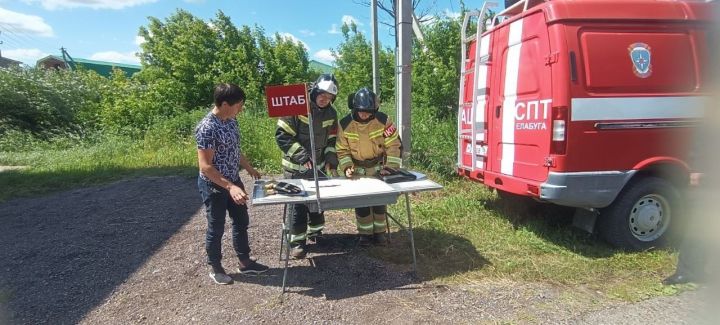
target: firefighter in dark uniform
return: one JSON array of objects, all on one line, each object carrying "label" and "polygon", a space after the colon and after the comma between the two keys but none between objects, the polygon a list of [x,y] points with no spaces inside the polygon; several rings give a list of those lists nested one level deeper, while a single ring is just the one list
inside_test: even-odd
[{"label": "firefighter in dark uniform", "polygon": [[[351,113],[341,120],[338,132],[338,140],[336,145],[339,162],[339,169],[349,178],[356,176],[372,176],[385,173],[384,166],[395,168],[399,168],[401,164],[401,143],[395,126],[387,115],[378,111],[379,103],[375,94],[366,88],[362,88],[348,98],[348,103]],[[360,246],[369,246],[372,240],[379,245],[386,245],[386,206],[375,206],[355,209],[356,219]]]},{"label": "firefighter in dark uniform", "polygon": [[[337,82],[333,75],[323,74],[316,81],[309,92],[314,134],[316,161],[312,162],[309,121],[308,117],[304,115],[285,117],[278,119],[275,136],[277,144],[283,153],[282,163],[285,178],[302,179],[313,179],[313,165],[318,169],[319,175],[323,175],[323,170],[335,170],[338,163],[335,147],[337,132],[337,112],[332,105],[338,92]],[[324,214],[316,212],[310,212],[307,206],[302,204],[289,205],[291,227],[290,234],[291,255],[295,258],[303,258],[306,254],[306,240],[317,243],[321,237],[324,226]]]}]

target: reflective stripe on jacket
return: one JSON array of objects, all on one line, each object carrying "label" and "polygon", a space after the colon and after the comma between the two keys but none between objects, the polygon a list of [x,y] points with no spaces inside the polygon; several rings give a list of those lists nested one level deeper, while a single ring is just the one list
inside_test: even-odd
[{"label": "reflective stripe on jacket", "polygon": [[[275,135],[276,141],[283,154],[282,163],[284,170],[292,174],[298,174],[303,173],[308,170],[302,165],[311,160],[311,149],[309,123],[308,117],[304,115],[294,116],[282,117],[278,119]],[[333,168],[338,164],[335,149],[337,134],[337,113],[335,109],[332,105],[323,109],[318,108],[314,103],[311,103],[313,118],[313,126],[315,135],[316,157],[315,165],[322,169],[326,163]]]},{"label": "reflective stripe on jacket", "polygon": [[340,126],[338,130],[338,140],[336,146],[339,163],[339,169],[341,172],[350,167],[361,164],[354,162],[368,162],[368,164],[362,164],[366,169],[371,162],[377,162],[378,165],[385,165],[396,168],[401,166],[400,149],[401,143],[396,128],[389,117],[385,114],[381,112],[376,112],[374,118],[367,122],[359,122],[353,119],[352,114],[349,114],[340,121]]}]

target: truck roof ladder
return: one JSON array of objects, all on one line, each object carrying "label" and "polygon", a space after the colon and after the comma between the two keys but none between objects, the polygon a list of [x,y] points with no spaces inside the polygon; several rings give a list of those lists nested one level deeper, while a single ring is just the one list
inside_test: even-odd
[{"label": "truck roof ladder", "polygon": [[522,13],[535,6],[541,3],[550,0],[520,0],[511,5],[495,15],[492,20],[492,26],[496,25],[508,18]]},{"label": "truck roof ladder", "polygon": [[[496,7],[498,3],[486,1],[483,5],[480,11],[474,10],[466,13],[464,17],[461,32],[461,54],[460,75],[459,100],[459,114],[462,114],[465,108],[464,98],[465,80],[466,75],[473,73],[474,78],[477,78],[480,65],[487,65],[489,60],[489,54],[481,59],[480,54],[480,38],[482,33],[483,19],[490,8]],[[458,145],[457,160],[459,168],[468,169],[471,171],[475,168],[477,156],[476,153],[475,124],[475,117],[477,106],[477,94],[478,90],[473,81],[473,92],[470,116],[471,126],[470,134],[462,130],[462,119],[458,117],[457,133]],[[472,146],[472,161],[471,166],[464,166],[462,163],[462,156],[465,149],[462,146],[462,139],[469,139]],[[466,69],[466,65],[471,61],[468,57],[468,47],[471,42],[475,42],[476,47],[474,60],[475,64],[469,69]],[[467,36],[467,28],[470,22],[473,17],[477,17],[476,29],[474,34]]]}]

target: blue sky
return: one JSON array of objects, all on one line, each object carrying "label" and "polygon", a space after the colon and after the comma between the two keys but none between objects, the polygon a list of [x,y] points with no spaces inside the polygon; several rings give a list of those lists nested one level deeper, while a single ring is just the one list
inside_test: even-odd
[{"label": "blue sky", "polygon": [[[371,32],[370,9],[358,3],[363,0],[304,0],[264,0],[258,1],[234,0],[0,0],[0,52],[3,56],[34,66],[36,60],[48,55],[60,55],[60,47],[65,47],[72,57],[123,63],[140,64],[135,54],[139,49],[139,45],[143,40],[137,36],[138,27],[147,25],[149,16],[164,19],[181,8],[204,20],[214,17],[217,11],[221,10],[230,17],[236,26],[259,24],[269,34],[279,33],[303,43],[311,59],[330,64],[334,63],[329,50],[338,46],[342,40],[340,28],[344,22],[355,21],[361,31],[367,35]],[[424,0],[420,3],[428,13],[442,15],[458,15],[460,8],[460,0]],[[379,37],[383,47],[393,47],[393,40],[384,24],[379,24]],[[465,5],[472,9],[481,7],[483,0],[466,0]],[[387,16],[379,11],[381,21],[390,21]]]}]

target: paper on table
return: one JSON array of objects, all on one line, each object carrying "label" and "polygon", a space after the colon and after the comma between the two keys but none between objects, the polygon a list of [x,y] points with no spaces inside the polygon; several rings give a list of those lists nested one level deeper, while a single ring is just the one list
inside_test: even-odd
[{"label": "paper on table", "polygon": [[[376,178],[361,178],[357,179],[338,179],[322,180],[318,182],[320,189],[320,196],[323,198],[329,198],[361,195],[366,194],[370,195],[373,194],[392,193],[394,189],[383,181]],[[303,187],[308,191],[314,192],[316,188],[313,180],[302,180]]]}]

